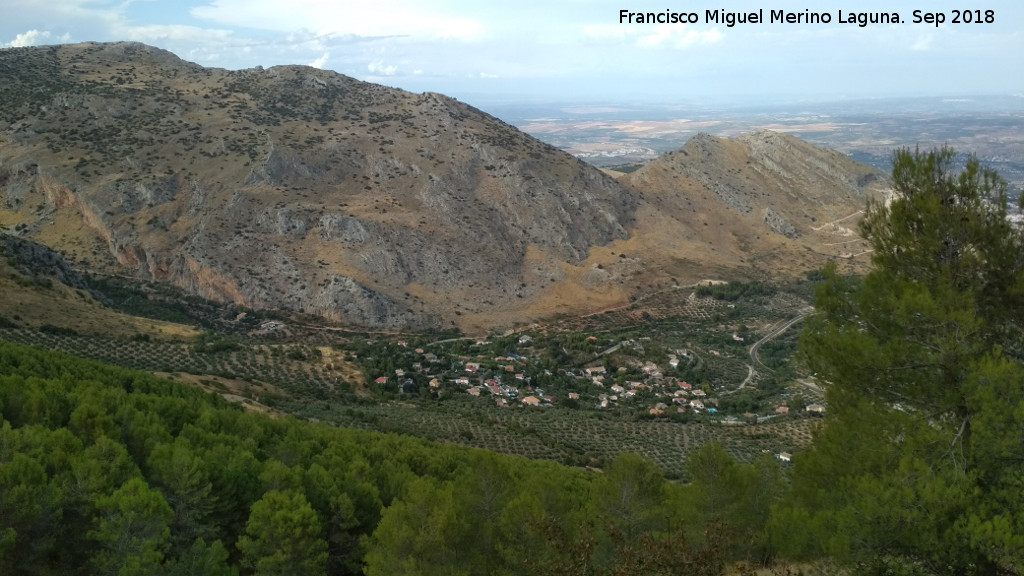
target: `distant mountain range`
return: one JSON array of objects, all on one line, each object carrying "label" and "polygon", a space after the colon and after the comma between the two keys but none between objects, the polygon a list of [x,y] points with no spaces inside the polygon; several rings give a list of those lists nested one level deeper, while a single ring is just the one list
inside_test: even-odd
[{"label": "distant mountain range", "polygon": [[793,276],[820,265],[828,257],[847,257],[862,266],[864,248],[850,229],[869,196],[885,190],[885,175],[834,152],[817,149],[794,138],[766,132],[725,140],[702,135],[619,180],[474,108],[439,94],[414,94],[307,67],[291,66],[235,71],[204,68],[140,43],[114,43],[0,49],[0,228],[54,249],[78,268],[162,280],[208,298],[251,306],[303,311],[351,325],[411,329],[460,327],[468,331],[503,328],[558,313],[583,313],[619,304],[647,291],[708,278]]}]

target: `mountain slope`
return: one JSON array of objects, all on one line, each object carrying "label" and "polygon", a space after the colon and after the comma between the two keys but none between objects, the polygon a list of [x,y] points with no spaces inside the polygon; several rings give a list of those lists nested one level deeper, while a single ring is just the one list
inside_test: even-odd
[{"label": "mountain slope", "polygon": [[80,275],[68,266],[60,256],[43,246],[0,232],[0,328],[16,327],[37,330],[71,331],[86,334],[98,334],[106,337],[127,338],[143,336],[167,339],[194,337],[198,332],[190,326],[148,319],[118,312],[112,309],[108,300],[102,293],[92,289]]},{"label": "mountain slope", "polygon": [[515,308],[564,276],[560,266],[579,264],[593,247],[624,238],[637,200],[611,178],[469,106],[436,94],[415,95],[303,66],[230,72],[191,65],[164,51],[137,44],[90,44],[0,51],[0,225],[21,226],[21,232],[59,249],[87,267],[127,267],[140,276],[167,280],[202,295],[252,306],[298,309],[346,322],[383,327],[440,325],[441,319],[503,306]]},{"label": "mountain slope", "polygon": [[884,174],[833,151],[816,148],[792,136],[766,131],[724,140],[705,134],[697,135],[678,150],[665,154],[619,180],[644,198],[636,219],[647,223],[638,227],[636,243],[648,245],[647,252],[654,253],[653,246],[662,246],[660,266],[685,277],[695,277],[694,269],[720,270],[741,269],[770,276],[790,276],[820,266],[826,258],[852,258],[858,266],[866,263],[865,246],[855,232],[855,225],[869,197],[881,195],[888,185]]},{"label": "mountain slope", "polygon": [[0,227],[55,249],[77,267],[165,281],[205,297],[250,306],[299,310],[344,323],[380,328],[432,328],[458,326],[469,331],[499,328],[557,313],[580,313],[617,305],[645,291],[678,282],[757,275],[791,275],[819,265],[825,257],[856,253],[855,243],[824,245],[853,239],[849,229],[821,225],[854,214],[881,179],[875,171],[791,138],[767,132],[731,141],[701,136],[618,181],[478,110],[442,95],[409,93],[310,68],[291,66],[237,71],[203,68],[146,45],[118,42],[0,50]]}]

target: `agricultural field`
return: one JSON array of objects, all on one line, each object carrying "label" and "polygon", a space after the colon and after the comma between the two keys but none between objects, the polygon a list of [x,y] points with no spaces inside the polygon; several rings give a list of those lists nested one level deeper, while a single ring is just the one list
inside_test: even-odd
[{"label": "agricultural field", "polygon": [[333,425],[402,434],[579,466],[601,467],[622,451],[639,453],[657,463],[671,479],[685,479],[686,454],[713,439],[738,460],[750,463],[764,453],[793,453],[809,443],[818,419],[803,412],[806,405],[823,402],[819,389],[800,382],[802,375],[794,357],[799,324],[761,344],[756,364],[750,354],[750,346],[784,322],[809,311],[811,282],[787,287],[769,287],[757,283],[674,289],[652,294],[623,308],[577,318],[557,318],[509,334],[475,338],[446,334],[389,335],[348,332],[294,318],[267,320],[267,315],[219,309],[211,303],[175,300],[175,294],[104,283],[112,304],[123,312],[196,324],[198,336],[165,338],[144,335],[105,337],[50,325],[37,328],[9,322],[0,325],[0,339],[61,351],[190,383],[254,410],[326,422]]},{"label": "agricultural field", "polygon": [[765,453],[795,452],[809,444],[815,427],[820,424],[820,419],[801,417],[782,418],[759,424],[740,423],[730,424],[708,420],[631,419],[608,413],[559,409],[496,409],[477,403],[418,404],[407,402],[337,406],[330,403],[283,403],[278,406],[285,411],[347,427],[398,433],[525,457],[554,460],[571,465],[601,468],[620,452],[631,452],[643,455],[657,464],[669,479],[686,480],[686,455],[707,442],[716,441],[737,460],[750,463]]},{"label": "agricultural field", "polygon": [[180,374],[215,377],[211,382],[235,381],[245,383],[254,391],[243,395],[254,396],[262,389],[278,391],[262,401],[271,401],[274,394],[305,401],[313,401],[350,393],[352,386],[341,378],[342,367],[335,363],[318,348],[300,344],[275,344],[243,343],[238,339],[218,336],[202,338],[190,343],[137,338],[133,339],[109,339],[91,335],[82,335],[57,329],[32,330],[17,328],[2,328],[0,332],[0,339],[68,353],[109,364],[173,376]]}]

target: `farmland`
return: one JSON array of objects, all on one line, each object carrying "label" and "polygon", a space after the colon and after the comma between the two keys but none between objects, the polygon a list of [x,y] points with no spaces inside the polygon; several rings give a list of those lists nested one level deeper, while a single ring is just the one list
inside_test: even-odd
[{"label": "farmland", "polygon": [[[793,452],[808,444],[819,419],[803,415],[803,407],[822,398],[812,390],[794,383],[800,372],[793,357],[799,327],[785,331],[761,347],[756,371],[749,356],[749,346],[786,320],[807,311],[811,281],[783,287],[735,284],[697,289],[680,287],[650,295],[624,307],[583,317],[554,318],[507,334],[475,338],[425,334],[384,335],[330,330],[295,319],[242,321],[229,331],[230,322],[210,322],[212,305],[205,305],[199,336],[162,338],[145,335],[106,337],[53,326],[31,327],[8,321],[0,331],[0,339],[68,352],[86,358],[154,373],[198,386],[254,410],[326,422],[339,426],[394,433],[599,469],[621,452],[637,452],[656,462],[669,478],[686,479],[686,455],[712,439],[740,461],[751,462],[764,453]],[[134,312],[165,316],[171,294],[148,304],[143,292],[133,292]],[[536,398],[538,406],[525,406],[526,396]],[[234,317],[235,311],[224,311],[220,317]]]}]

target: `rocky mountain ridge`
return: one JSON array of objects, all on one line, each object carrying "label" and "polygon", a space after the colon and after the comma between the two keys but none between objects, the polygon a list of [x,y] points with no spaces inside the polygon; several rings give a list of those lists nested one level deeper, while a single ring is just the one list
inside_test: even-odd
[{"label": "rocky mountain ridge", "polygon": [[[0,226],[58,250],[79,267],[166,281],[205,297],[250,306],[299,310],[355,326],[416,329],[458,326],[468,330],[489,329],[559,312],[581,312],[619,303],[654,284],[699,279],[709,273],[743,276],[761,249],[744,240],[749,234],[771,236],[768,254],[804,250],[812,223],[856,211],[879,175],[854,163],[824,156],[795,139],[765,133],[732,142],[701,136],[620,182],[470,106],[437,94],[414,94],[307,67],[290,66],[237,71],[203,68],[161,50],[132,42],[41,47],[0,50]],[[731,242],[707,233],[699,215],[723,214],[735,212],[729,223]],[[686,242],[665,241],[665,225],[686,237]]]},{"label": "rocky mountain ridge", "polygon": [[638,170],[621,178],[623,184],[644,198],[654,209],[640,212],[650,222],[643,230],[671,229],[678,232],[672,239],[654,234],[648,245],[675,246],[669,253],[681,254],[690,262],[712,270],[747,269],[749,273],[785,277],[820,266],[826,259],[847,258],[855,268],[866,264],[866,246],[855,232],[855,224],[870,197],[882,195],[887,187],[887,178],[880,172],[833,151],[816,148],[792,136],[765,131],[726,140],[706,134],[697,135],[679,149],[662,155]]}]

